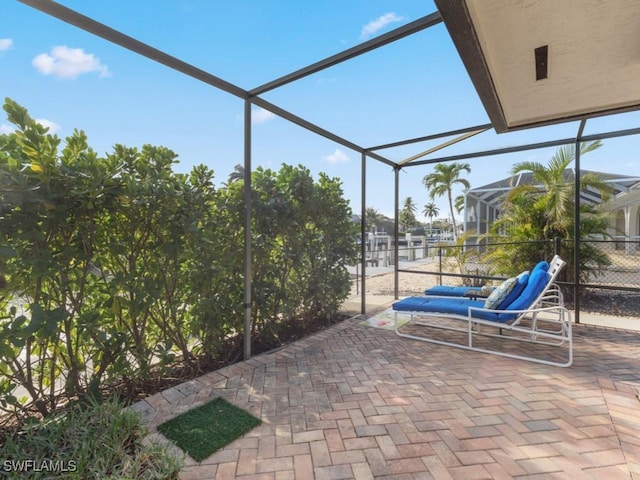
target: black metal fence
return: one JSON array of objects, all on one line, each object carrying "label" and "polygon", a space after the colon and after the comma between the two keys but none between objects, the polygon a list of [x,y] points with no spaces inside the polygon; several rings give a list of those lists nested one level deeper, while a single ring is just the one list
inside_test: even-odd
[{"label": "black metal fence", "polygon": [[631,291],[640,291],[640,244],[638,240],[627,240],[616,239],[612,240],[592,240],[582,241],[583,244],[592,245],[605,254],[610,261],[610,265],[605,266],[598,272],[594,276],[588,283],[583,283],[583,286],[617,289]]},{"label": "black metal fence", "polygon": [[[489,264],[483,260],[494,250],[515,244],[497,242],[476,244],[430,246],[426,252],[421,251],[410,257],[418,259],[430,259],[438,264],[437,272],[430,271],[424,273],[439,276],[439,283],[448,283],[455,282],[465,284],[479,284],[502,280],[506,277],[491,275],[491,269]],[[640,241],[615,239],[612,240],[582,240],[581,245],[586,246],[592,246],[605,256],[609,264],[591,270],[587,280],[580,281],[580,287],[599,288],[640,292]],[[549,255],[559,253],[563,242],[557,241],[546,241],[526,242],[531,245],[535,245],[542,251],[549,251]],[[566,270],[573,271],[573,258],[563,258],[567,263]],[[416,273],[415,269],[399,269],[406,272]],[[475,251],[478,255],[469,255]]]},{"label": "black metal fence", "polygon": [[[581,240],[581,252],[585,249],[594,249],[605,258],[605,264],[594,269],[592,264],[588,275],[581,274],[577,284],[573,281],[574,261],[573,256],[562,255],[567,263],[565,281],[558,281],[565,293],[565,300],[569,307],[576,307],[583,311],[599,312],[619,316],[640,317],[640,243],[636,238],[628,239],[615,238],[610,240]],[[493,275],[491,265],[485,260],[493,250],[513,246],[513,243],[481,243],[483,244],[449,245],[441,245],[431,252],[432,269],[422,272],[412,267],[402,268],[398,271],[414,274],[422,273],[436,277],[436,284],[471,285],[497,284],[506,277]],[[532,249],[548,253],[543,256],[550,257],[555,253],[573,251],[572,245],[568,245],[559,240],[549,241],[527,242]]]}]

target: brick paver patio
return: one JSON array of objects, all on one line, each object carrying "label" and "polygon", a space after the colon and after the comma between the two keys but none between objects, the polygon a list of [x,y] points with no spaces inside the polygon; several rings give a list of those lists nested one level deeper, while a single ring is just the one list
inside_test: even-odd
[{"label": "brick paver patio", "polygon": [[640,479],[640,332],[581,325],[575,325],[575,364],[570,368],[552,367],[399,338],[392,332],[361,325],[356,317],[287,347],[211,373],[151,397],[135,405],[152,433],[149,438],[164,439],[154,428],[175,415],[220,395],[262,419],[263,424],[199,464],[187,457],[181,480],[219,479],[399,479],[606,479]]}]

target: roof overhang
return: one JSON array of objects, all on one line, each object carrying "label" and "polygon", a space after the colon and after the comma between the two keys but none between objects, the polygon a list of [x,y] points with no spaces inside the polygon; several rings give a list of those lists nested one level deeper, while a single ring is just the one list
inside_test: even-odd
[{"label": "roof overhang", "polygon": [[466,0],[434,0],[497,133],[502,132],[640,109],[640,1],[635,0]]}]

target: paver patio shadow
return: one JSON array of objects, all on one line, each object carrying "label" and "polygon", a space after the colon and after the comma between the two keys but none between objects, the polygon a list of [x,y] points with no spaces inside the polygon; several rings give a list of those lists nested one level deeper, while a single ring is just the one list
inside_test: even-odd
[{"label": "paver patio shadow", "polygon": [[640,400],[640,332],[575,324],[574,366],[559,368],[400,338],[391,331],[361,325],[362,317],[356,317],[276,351],[218,370],[134,404],[151,432],[150,438],[163,440],[155,426],[184,411],[220,396],[260,417],[264,424],[198,464],[187,457],[180,479],[217,479],[498,479],[503,478],[640,479]]}]

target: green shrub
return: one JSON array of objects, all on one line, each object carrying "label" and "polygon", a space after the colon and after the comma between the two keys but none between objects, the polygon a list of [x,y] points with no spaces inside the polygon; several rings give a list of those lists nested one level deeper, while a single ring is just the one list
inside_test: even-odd
[{"label": "green shrub", "polygon": [[[65,399],[97,398],[115,388],[131,396],[163,376],[196,375],[209,366],[233,361],[242,355],[244,304],[244,216],[243,181],[232,181],[216,189],[213,171],[200,164],[184,175],[173,171],[178,156],[168,148],[145,145],[140,149],[117,145],[104,158],[95,154],[82,131],[76,131],[63,142],[29,116],[26,109],[7,98],[4,108],[16,131],[0,135],[0,272],[8,278],[6,288],[0,290],[0,411],[21,422],[33,415],[45,419]],[[253,205],[252,228],[252,336],[263,346],[278,345],[282,329],[294,324],[300,332],[319,318],[329,324],[351,288],[346,266],[355,262],[354,227],[348,202],[343,196],[340,181],[321,174],[316,182],[307,168],[283,165],[278,172],[259,169],[252,174]]]},{"label": "green shrub", "polygon": [[36,479],[66,478],[71,479],[168,479],[177,479],[183,460],[169,454],[164,446],[156,443],[143,444],[142,440],[146,432],[141,428],[139,415],[131,410],[124,410],[119,402],[110,400],[99,404],[77,405],[59,412],[45,420],[23,428],[20,432],[8,437],[0,449],[0,456],[3,462],[0,469],[9,476]]}]

